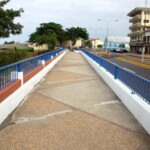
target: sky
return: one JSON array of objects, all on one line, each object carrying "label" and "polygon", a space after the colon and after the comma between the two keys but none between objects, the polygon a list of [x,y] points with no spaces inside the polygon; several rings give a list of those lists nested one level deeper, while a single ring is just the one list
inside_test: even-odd
[{"label": "sky", "polygon": [[[1,39],[0,40],[1,45],[5,41],[10,41],[23,42],[28,41],[29,35],[35,31],[37,27],[39,27],[41,23],[45,23],[52,22],[58,23],[62,25],[64,29],[72,27],[81,27],[86,28],[89,34],[90,38],[97,38],[104,39],[106,35],[107,31],[107,22],[109,22],[108,34],[114,36],[118,35],[119,36],[126,36],[130,32],[129,29],[130,24],[129,23],[129,18],[126,14],[136,7],[145,7],[145,0],[11,0],[5,7],[6,10],[11,8],[15,10],[22,8],[25,12],[21,14],[21,17],[16,18],[15,21],[21,23],[24,27],[22,31],[22,34],[13,36],[12,34],[9,38]],[[150,6],[148,1],[148,7]],[[115,22],[116,19],[119,22]],[[101,19],[100,21],[97,19]]]}]

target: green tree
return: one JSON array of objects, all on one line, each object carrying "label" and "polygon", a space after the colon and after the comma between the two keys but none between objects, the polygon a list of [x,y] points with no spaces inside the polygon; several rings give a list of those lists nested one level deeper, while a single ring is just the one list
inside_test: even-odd
[{"label": "green tree", "polygon": [[90,37],[89,36],[86,29],[84,28],[79,27],[75,28],[76,27],[70,27],[72,28],[67,28],[66,30],[66,34],[69,41],[70,39],[73,43],[74,46],[78,38],[82,38],[82,39],[86,40]]},{"label": "green tree", "polygon": [[10,37],[9,36],[10,34],[17,35],[15,34],[20,34],[22,30],[23,26],[19,23],[14,23],[14,20],[16,17],[20,17],[22,12],[23,12],[23,9],[16,10],[10,9],[4,9],[4,6],[11,0],[4,0],[0,1],[0,38]]},{"label": "green tree", "polygon": [[86,40],[85,42],[84,40],[84,45],[90,48],[92,48],[92,42],[90,40]]},{"label": "green tree", "polygon": [[4,44],[15,44],[15,41],[11,41],[9,42],[5,41]]},{"label": "green tree", "polygon": [[96,46],[99,48],[101,48],[104,47],[100,44]]},{"label": "green tree", "polygon": [[63,30],[61,25],[60,24],[56,24],[56,23],[51,22],[49,23],[42,23],[39,28],[36,29],[36,32],[35,32],[30,35],[29,42],[33,42],[38,44],[37,45],[47,44],[49,49],[52,50],[57,44],[58,41],[61,46],[62,43],[65,39],[65,31]]}]

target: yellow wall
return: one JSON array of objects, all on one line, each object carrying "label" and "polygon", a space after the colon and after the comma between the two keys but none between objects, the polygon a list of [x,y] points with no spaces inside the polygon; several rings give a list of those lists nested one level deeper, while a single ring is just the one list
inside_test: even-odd
[{"label": "yellow wall", "polygon": [[80,38],[78,39],[77,40],[75,44],[75,47],[79,47],[82,46],[82,39]]},{"label": "yellow wall", "polygon": [[[142,16],[141,23],[144,27],[145,24],[144,22],[145,18],[145,15],[144,10],[141,15]],[[149,20],[149,23],[146,23],[146,26],[150,26],[150,14],[146,14],[146,20]]]},{"label": "yellow wall", "polygon": [[102,45],[103,47],[104,43],[104,42],[99,39],[94,39],[96,40],[92,40],[92,47],[98,48],[97,47],[98,45]]},{"label": "yellow wall", "polygon": [[[72,41],[70,40],[68,40],[64,42],[63,41],[62,46],[67,47],[72,47]],[[79,47],[82,46],[82,39],[80,38],[76,41],[75,46],[75,47]]]},{"label": "yellow wall", "polygon": [[70,40],[66,40],[68,41],[64,41],[62,44],[62,46],[67,48],[68,47],[72,47],[72,41]]}]

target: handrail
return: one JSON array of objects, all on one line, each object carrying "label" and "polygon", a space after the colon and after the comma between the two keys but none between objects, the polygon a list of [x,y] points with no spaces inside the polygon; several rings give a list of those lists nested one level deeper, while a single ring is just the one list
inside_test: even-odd
[{"label": "handrail", "polygon": [[37,67],[41,65],[42,65],[42,61],[46,61],[45,62],[50,59],[52,59],[52,57],[54,57],[60,52],[64,50],[64,48],[60,48],[58,49],[44,54],[34,57],[20,61],[6,66],[0,67],[0,91],[4,89],[8,86],[12,84],[13,83],[18,80],[18,72],[23,72],[23,74],[24,76],[31,71]]},{"label": "handrail", "polygon": [[86,50],[82,49],[81,49],[83,53],[84,53],[89,56],[89,57],[95,61],[101,66],[103,67],[109,72],[113,75],[114,79],[118,79],[119,80],[124,84],[130,89],[131,89],[132,93],[136,94],[149,104],[150,104],[150,82],[149,80],[144,78],[137,74],[120,67],[121,66],[119,66],[108,61],[103,58],[101,58],[94,54]]},{"label": "handrail", "polygon": [[12,63],[12,64],[1,67],[0,66],[0,70],[1,70],[11,67],[15,65],[18,65],[20,63],[27,62],[25,61],[31,60],[36,58],[40,58],[42,56],[46,56],[44,55],[50,54],[54,52],[65,48],[61,48],[57,50],[56,50],[43,54],[41,54],[41,55],[30,58],[19,61],[20,62]]}]

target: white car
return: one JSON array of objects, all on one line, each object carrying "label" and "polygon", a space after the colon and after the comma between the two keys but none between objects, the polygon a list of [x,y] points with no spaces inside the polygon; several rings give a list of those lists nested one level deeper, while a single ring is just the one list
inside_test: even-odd
[{"label": "white car", "polygon": [[125,48],[118,48],[117,47],[116,52],[121,53],[125,52],[124,53],[130,52]]}]

